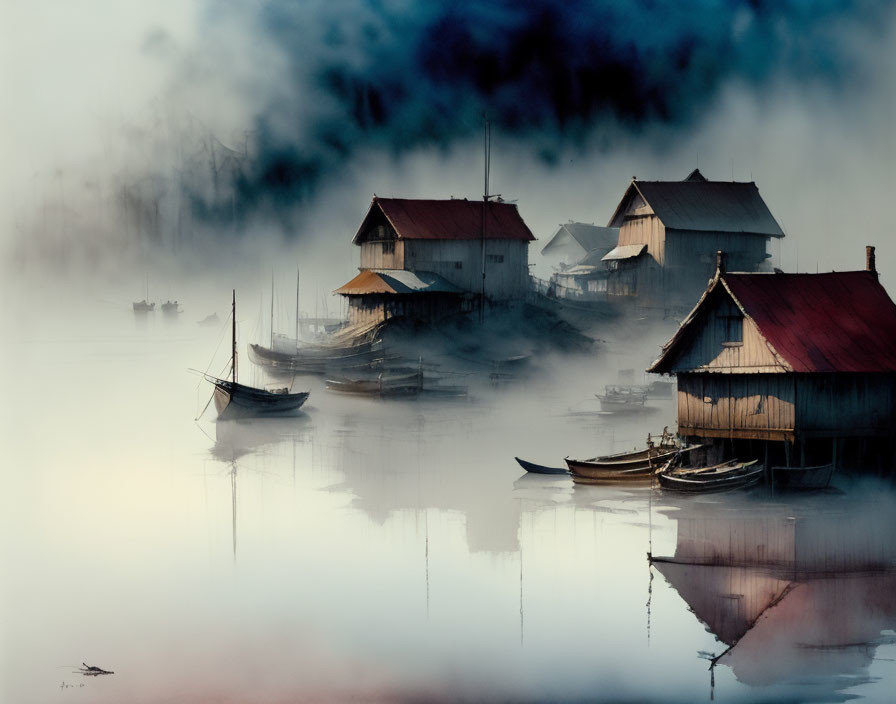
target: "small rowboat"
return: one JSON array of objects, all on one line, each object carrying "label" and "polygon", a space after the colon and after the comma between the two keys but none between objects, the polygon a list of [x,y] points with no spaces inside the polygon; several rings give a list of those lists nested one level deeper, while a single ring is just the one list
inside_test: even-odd
[{"label": "small rowboat", "polygon": [[666,468],[657,475],[660,486],[665,490],[689,493],[700,493],[717,492],[752,487],[762,480],[765,467],[757,466],[757,460],[746,462],[732,461],[710,467],[687,469],[669,469],[675,460],[670,460]]},{"label": "small rowboat", "polygon": [[678,447],[661,446],[645,450],[623,453],[581,460],[565,458],[570,472],[584,476],[596,476],[605,472],[616,472],[629,469],[642,469],[649,472],[666,462],[679,452]]},{"label": "small rowboat", "polygon": [[572,476],[573,482],[577,484],[598,485],[608,485],[624,483],[633,483],[638,482],[649,483],[652,479],[654,475],[654,468],[648,465],[648,466],[631,469],[626,469],[615,471],[606,471],[596,472],[588,475],[572,472]]},{"label": "small rowboat", "polygon": [[773,485],[775,489],[794,490],[821,490],[829,486],[834,470],[833,464],[806,467],[787,467],[779,466],[771,468]]},{"label": "small rowboat", "polygon": [[568,475],[569,471],[564,468],[543,466],[522,459],[518,457],[513,458],[517,461],[520,466],[528,472],[536,474],[555,475]]}]

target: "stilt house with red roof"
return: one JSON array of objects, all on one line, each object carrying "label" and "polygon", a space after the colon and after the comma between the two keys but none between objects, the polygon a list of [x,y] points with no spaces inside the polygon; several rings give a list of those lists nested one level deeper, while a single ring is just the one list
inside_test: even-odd
[{"label": "stilt house with red roof", "polygon": [[719,251],[717,270],[706,291],[648,371],[678,377],[678,428],[680,436],[712,446],[712,457],[758,459],[773,465],[808,466],[832,462],[860,466],[892,464],[896,423],[896,306],[878,281],[873,247],[867,248],[866,270],[812,274],[756,273],[726,273],[724,255]]},{"label": "stilt house with red roof", "polygon": [[349,298],[349,322],[356,325],[383,321],[400,316],[414,321],[433,322],[443,317],[473,310],[480,301],[492,305],[524,300],[528,287],[528,244],[535,239],[513,203],[470,201],[465,199],[433,200],[382,198],[375,196],[353,240],[360,248],[360,274],[334,292]]}]

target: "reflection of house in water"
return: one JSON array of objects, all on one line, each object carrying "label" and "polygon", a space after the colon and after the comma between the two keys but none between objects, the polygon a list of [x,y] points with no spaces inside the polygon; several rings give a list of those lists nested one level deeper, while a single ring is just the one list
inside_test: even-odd
[{"label": "reflection of house in water", "polygon": [[[469,437],[471,420],[468,408],[456,418],[427,424],[422,414],[406,424],[393,420],[384,422],[377,435],[350,432],[342,435],[336,467],[344,476],[343,484],[335,488],[350,490],[355,496],[353,506],[362,511],[373,521],[382,524],[394,513],[402,511],[425,512],[431,509],[462,514],[466,532],[466,542],[470,552],[514,553],[519,550],[518,528],[520,521],[520,503],[508,490],[506,476],[499,472],[482,471],[487,462],[466,462],[457,447],[458,438]],[[502,459],[499,448],[482,448],[483,453],[494,451]]]},{"label": "reflection of house in water", "polygon": [[767,460],[770,464],[803,466],[834,463],[862,466],[884,462],[889,468],[896,449],[893,438],[896,416],[896,306],[879,282],[874,263],[874,247],[868,247],[865,271],[812,274],[762,274],[726,273],[724,254],[719,253],[718,271],[704,294],[648,372],[676,374],[678,382],[678,429],[681,436],[713,443],[716,450]]},{"label": "reflection of house in water", "polygon": [[349,299],[349,322],[356,324],[382,321],[399,315],[414,320],[433,321],[448,315],[471,311],[481,293],[491,304],[524,299],[528,286],[528,245],[534,238],[514,204],[460,200],[418,200],[375,197],[353,240],[361,249],[361,273],[336,291]]},{"label": "reflection of house in water", "polygon": [[890,531],[880,529],[891,524],[892,507],[857,502],[848,509],[816,507],[816,511],[794,516],[791,508],[720,511],[716,505],[712,514],[689,514],[676,518],[678,534],[674,556],[652,559],[652,563],[707,628],[727,647],[713,662],[729,666],[740,681],[754,685],[765,685],[805,677],[831,678],[858,673],[871,663],[876,646],[882,642],[882,631],[896,627],[896,544]]},{"label": "reflection of house in water", "polygon": [[607,287],[608,299],[630,298],[642,307],[688,308],[704,288],[714,269],[716,251],[723,250],[730,253],[732,268],[742,271],[769,270],[767,245],[771,238],[782,238],[784,234],[761,197],[755,183],[707,181],[697,169],[683,181],[632,181],[609,222],[610,227],[619,227],[618,246],[603,258],[609,269]]}]

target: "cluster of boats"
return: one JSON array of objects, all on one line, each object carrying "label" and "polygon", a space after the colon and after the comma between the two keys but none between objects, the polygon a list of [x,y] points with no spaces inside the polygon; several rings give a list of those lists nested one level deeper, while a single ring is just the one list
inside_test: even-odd
[{"label": "cluster of boats", "polygon": [[630,413],[644,411],[647,400],[660,399],[671,399],[674,382],[666,381],[656,381],[649,384],[642,385],[616,384],[605,386],[603,393],[595,394],[600,403],[601,411],[605,413]]},{"label": "cluster of boats", "polygon": [[[145,299],[139,301],[133,302],[132,306],[135,314],[143,314],[150,313],[155,311],[155,302],[150,302]],[[176,315],[182,312],[178,301],[172,301],[168,300],[160,305],[162,313],[166,315]]]},{"label": "cluster of boats", "polygon": [[514,458],[527,472],[539,474],[569,475],[575,484],[598,485],[640,483],[657,483],[663,490],[686,493],[707,493],[752,488],[768,478],[775,487],[781,489],[823,489],[829,485],[833,471],[833,465],[810,467],[771,467],[769,471],[756,460],[745,461],[733,459],[717,464],[691,466],[688,461],[692,453],[704,446],[700,445],[683,446],[665,427],[657,443],[649,434],[646,448],[614,454],[584,459],[565,458],[566,468],[539,465],[519,458]]},{"label": "cluster of boats", "polygon": [[[421,394],[456,397],[466,397],[467,385],[444,383],[445,375],[438,373],[435,365],[424,365],[422,358],[415,367],[398,355],[387,356],[382,349],[382,343],[371,335],[366,338],[355,336],[343,342],[337,340],[326,343],[295,345],[294,349],[277,348],[272,342],[271,347],[249,344],[249,359],[272,376],[323,375],[328,390],[339,393],[382,398],[415,396]],[[258,388],[237,382],[237,341],[235,320],[236,304],[234,291],[232,307],[232,353],[230,365],[230,379],[204,374],[205,378],[214,385],[213,399],[220,419],[291,414],[303,406],[310,392],[291,392],[288,387]]]}]

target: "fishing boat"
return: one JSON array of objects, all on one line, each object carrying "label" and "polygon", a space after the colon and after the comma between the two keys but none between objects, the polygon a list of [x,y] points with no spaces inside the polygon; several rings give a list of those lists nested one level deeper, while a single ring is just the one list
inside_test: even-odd
[{"label": "fishing boat", "polygon": [[776,490],[819,490],[826,489],[830,484],[834,470],[834,464],[830,464],[806,467],[795,467],[775,466],[771,467],[772,484]]},{"label": "fishing boat", "polygon": [[219,419],[224,419],[292,414],[306,402],[309,392],[290,393],[289,388],[264,389],[237,383],[237,349],[235,303],[235,292],[234,290],[232,308],[232,356],[231,360],[232,378],[226,379],[205,375],[215,388],[213,396]]},{"label": "fishing boat", "polygon": [[602,412],[623,413],[638,412],[644,409],[647,396],[647,391],[646,387],[615,385],[607,385],[603,394],[594,394],[599,399]]},{"label": "fishing boat", "polygon": [[745,461],[733,460],[709,467],[681,468],[673,466],[678,458],[673,458],[657,474],[658,483],[665,490],[689,493],[706,493],[748,488],[757,485],[764,477],[764,467],[758,465],[758,460]]},{"label": "fishing boat", "polygon": [[163,314],[168,315],[176,315],[181,312],[178,301],[169,301],[161,304],[161,310]]},{"label": "fishing boat", "polygon": [[155,302],[149,302],[145,299],[137,302],[133,302],[133,309],[134,313],[146,313],[153,312],[155,308]]},{"label": "fishing boat", "polygon": [[389,397],[418,395],[423,390],[423,373],[419,371],[412,374],[390,376],[380,373],[376,378],[358,379],[342,378],[336,377],[326,379],[326,389],[340,393],[368,396]]},{"label": "fishing boat", "polygon": [[515,457],[516,462],[525,470],[530,473],[536,474],[553,475],[569,475],[569,470],[565,468],[544,466]]},{"label": "fishing boat", "polygon": [[[629,451],[586,459],[580,459],[564,458],[570,471],[586,476],[593,472],[606,471],[616,471],[640,468],[656,468],[678,453],[681,449],[673,434],[664,428],[658,443],[654,442],[653,436],[649,433],[647,437],[646,449]],[[687,449],[694,449],[696,445]]]},{"label": "fishing boat", "polygon": [[574,471],[570,472],[573,482],[577,484],[596,485],[605,485],[625,483],[650,483],[653,479],[654,467],[648,466],[617,470],[611,470],[583,473]]}]

